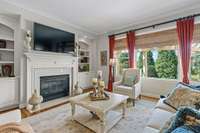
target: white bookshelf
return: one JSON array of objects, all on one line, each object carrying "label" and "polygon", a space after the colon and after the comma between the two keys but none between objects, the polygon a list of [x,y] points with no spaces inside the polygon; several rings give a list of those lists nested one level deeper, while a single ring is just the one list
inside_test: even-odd
[{"label": "white bookshelf", "polygon": [[[1,42],[5,42],[5,46],[2,46],[1,44],[0,49],[0,77],[3,78],[12,78],[14,75],[14,43],[13,39],[9,38],[2,38],[1,36],[0,41]],[[11,67],[11,73],[8,77],[8,75],[4,75],[3,72],[3,66],[6,65],[10,65]]]},{"label": "white bookshelf", "polygon": [[84,42],[79,42],[78,46],[79,44],[78,56],[79,72],[89,72],[90,70],[90,51],[89,44],[88,44]]}]

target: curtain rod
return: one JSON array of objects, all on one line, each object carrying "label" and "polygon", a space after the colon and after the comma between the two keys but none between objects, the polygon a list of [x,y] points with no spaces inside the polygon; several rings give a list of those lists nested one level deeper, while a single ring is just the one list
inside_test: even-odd
[{"label": "curtain rod", "polygon": [[134,29],[127,31],[122,32],[110,35],[108,36],[114,36],[118,35],[125,34],[131,31],[137,31],[149,28],[153,27],[151,28],[153,28],[157,26],[158,26],[170,23],[175,22],[178,20],[191,17],[196,17],[200,16],[200,13],[199,13],[197,14],[196,14],[184,17],[180,18],[167,21],[155,24],[143,27],[135,29]]}]

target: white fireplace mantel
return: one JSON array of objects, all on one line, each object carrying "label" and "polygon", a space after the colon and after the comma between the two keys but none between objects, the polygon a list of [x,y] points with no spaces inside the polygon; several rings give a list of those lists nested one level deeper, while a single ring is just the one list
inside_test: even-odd
[{"label": "white fireplace mantel", "polygon": [[[78,58],[71,55],[65,54],[54,53],[44,52],[28,52],[23,54],[26,56],[24,56],[26,64],[25,67],[27,68],[20,68],[26,70],[26,86],[25,84],[26,92],[26,102],[28,102],[28,101],[31,96],[34,89],[38,89],[38,81],[36,82],[34,78],[34,77],[38,77],[40,71],[43,76],[45,71],[46,72],[45,75],[51,75],[66,74],[70,74],[70,88],[70,94],[71,96],[73,91],[74,86],[77,81],[78,73]],[[33,88],[36,87],[37,85],[37,88]]]}]

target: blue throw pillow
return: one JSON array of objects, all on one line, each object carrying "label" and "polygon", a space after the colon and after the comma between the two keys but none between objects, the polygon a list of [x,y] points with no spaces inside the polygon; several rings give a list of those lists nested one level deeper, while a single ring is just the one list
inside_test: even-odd
[{"label": "blue throw pillow", "polygon": [[182,127],[179,127],[172,131],[172,133],[196,133],[194,132],[193,131],[189,129],[184,126],[180,126]]},{"label": "blue throw pillow", "polygon": [[178,82],[176,86],[180,85],[180,84],[188,87],[192,89],[199,90],[200,92],[200,85],[196,85],[188,84],[182,82]]}]

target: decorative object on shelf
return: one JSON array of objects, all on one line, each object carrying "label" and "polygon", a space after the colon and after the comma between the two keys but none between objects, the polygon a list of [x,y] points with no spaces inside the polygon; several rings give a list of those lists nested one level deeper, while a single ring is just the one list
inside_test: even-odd
[{"label": "decorative object on shelf", "polygon": [[105,90],[105,85],[104,81],[100,80],[96,79],[98,78],[94,78],[92,79],[93,87],[94,87],[93,92],[89,94],[90,98],[92,101],[103,100],[108,100],[109,98],[108,94],[105,93],[104,88]]},{"label": "decorative object on shelf", "polygon": [[37,91],[38,90],[34,89],[34,92],[28,102],[31,106],[32,105],[31,111],[35,111],[40,109],[40,104],[43,100],[43,97],[38,95]]},{"label": "decorative object on shelf", "polygon": [[10,77],[12,72],[12,65],[6,64],[4,65],[2,65],[2,73],[3,77]]},{"label": "decorative object on shelf", "polygon": [[115,81],[115,71],[116,59],[112,58],[109,60],[109,63],[112,68],[113,82]]},{"label": "decorative object on shelf", "polygon": [[100,60],[101,66],[106,66],[107,64],[107,50],[103,50],[105,51],[101,51],[100,54]]},{"label": "decorative object on shelf", "polygon": [[32,35],[30,30],[27,30],[26,33],[26,41],[25,45],[26,43],[25,48],[29,51],[33,50],[32,49],[31,43],[32,39]]},{"label": "decorative object on shelf", "polygon": [[4,40],[0,40],[0,48],[6,48],[6,41]]},{"label": "decorative object on shelf", "polygon": [[79,83],[77,82],[74,87],[74,93],[72,94],[77,95],[78,95],[84,92],[83,91],[79,86]]}]

